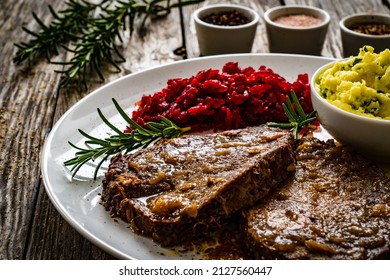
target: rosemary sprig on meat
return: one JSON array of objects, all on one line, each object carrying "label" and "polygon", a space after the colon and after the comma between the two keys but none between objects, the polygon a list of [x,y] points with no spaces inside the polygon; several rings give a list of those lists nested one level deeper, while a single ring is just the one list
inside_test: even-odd
[{"label": "rosemary sprig on meat", "polygon": [[[86,87],[86,72],[90,69],[98,74],[103,81],[104,77],[101,69],[103,62],[120,71],[118,63],[126,61],[118,47],[118,42],[122,42],[121,33],[128,28],[131,37],[138,21],[140,25],[139,29],[143,30],[149,18],[162,16],[168,14],[172,9],[201,2],[204,0],[183,0],[173,3],[169,0],[102,0],[97,4],[84,0],[69,0],[64,3],[65,8],[57,12],[49,4],[49,11],[54,19],[47,25],[33,12],[33,16],[41,30],[36,32],[23,27],[23,30],[33,37],[29,42],[16,43],[17,51],[13,59],[14,63],[19,64],[26,60],[32,63],[44,55],[50,63],[63,65],[63,70],[57,71],[65,75],[60,86],[65,86],[75,79]],[[51,60],[53,55],[58,55],[61,49],[72,54],[70,60],[57,62]]]},{"label": "rosemary sprig on meat", "polygon": [[[287,117],[290,122],[288,123],[269,123],[268,125],[271,127],[277,127],[285,129],[290,129],[293,134],[295,139],[300,139],[300,131],[311,123],[317,119],[315,110],[308,114],[305,113],[294,91],[291,91],[290,93],[291,99],[288,95],[286,98],[286,102],[282,104],[285,113]],[[293,108],[295,104],[295,109]]]},{"label": "rosemary sprig on meat", "polygon": [[97,109],[99,115],[103,122],[116,133],[105,139],[101,139],[94,137],[79,129],[80,134],[88,139],[84,143],[86,147],[85,148],[79,147],[70,142],[69,143],[72,147],[78,150],[75,154],[75,157],[65,161],[63,165],[71,167],[72,176],[74,177],[81,167],[86,163],[101,158],[95,169],[94,176],[95,180],[97,176],[97,173],[103,162],[107,160],[109,156],[122,152],[128,153],[137,149],[146,147],[157,140],[164,138],[175,138],[180,136],[191,129],[190,127],[181,128],[163,116],[160,117],[161,121],[159,122],[147,122],[145,127],[140,126],[127,115],[114,98],[113,102],[117,110],[121,116],[129,125],[130,133],[125,133],[109,122],[100,109]]}]

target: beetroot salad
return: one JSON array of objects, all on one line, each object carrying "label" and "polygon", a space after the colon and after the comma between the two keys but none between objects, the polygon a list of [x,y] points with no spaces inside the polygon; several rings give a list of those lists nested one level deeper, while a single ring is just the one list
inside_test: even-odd
[{"label": "beetroot salad", "polygon": [[228,62],[223,66],[222,70],[210,69],[200,71],[197,75],[187,78],[179,78],[169,79],[165,88],[151,95],[145,95],[137,103],[137,108],[132,114],[132,119],[139,124],[144,126],[147,121],[160,121],[160,116],[164,116],[179,126],[184,127],[191,126],[191,131],[224,130],[240,128],[262,124],[269,122],[284,122],[288,121],[282,106],[291,90],[295,92],[305,113],[313,111],[310,95],[309,77],[306,73],[298,75],[296,81],[290,82],[266,66],[260,66],[257,70],[252,67],[241,68],[236,62]]}]

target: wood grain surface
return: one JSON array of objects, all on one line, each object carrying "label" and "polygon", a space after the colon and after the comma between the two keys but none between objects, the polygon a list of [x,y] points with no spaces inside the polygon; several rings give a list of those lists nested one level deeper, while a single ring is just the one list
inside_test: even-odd
[{"label": "wood grain surface", "polygon": [[[49,3],[56,11],[64,6],[64,0],[1,0],[0,5],[0,193],[0,259],[113,259],[113,257],[100,249],[76,232],[59,214],[47,196],[40,174],[40,154],[46,137],[52,126],[69,108],[83,97],[104,84],[130,73],[158,65],[172,62],[186,58],[174,53],[175,49],[185,46],[188,58],[199,57],[199,52],[191,14],[197,8],[204,5],[222,2],[240,3],[256,10],[260,15],[273,6],[298,4],[318,7],[330,12],[331,21],[322,56],[342,58],[341,41],[338,23],[341,18],[351,14],[370,11],[390,14],[390,4],[388,0],[342,0],[338,1],[302,0],[293,0],[278,1],[274,0],[232,1],[205,1],[200,4],[184,7],[180,12],[177,8],[165,17],[150,21],[144,34],[135,33],[130,39],[127,33],[121,48],[127,61],[120,65],[122,71],[118,72],[111,68],[104,69],[106,79],[102,81],[95,75],[91,74],[88,81],[88,89],[79,91],[77,87],[72,85],[65,88],[58,87],[62,76],[54,71],[61,67],[48,63],[43,59],[30,67],[27,63],[17,66],[12,61],[17,49],[13,44],[27,41],[32,37],[21,29],[23,25],[32,30],[37,30],[38,26],[32,16],[33,11],[47,24],[52,18],[48,8]],[[268,45],[264,25],[261,19],[252,52],[263,53],[268,52]],[[63,53],[54,60],[61,61],[67,59]]]}]

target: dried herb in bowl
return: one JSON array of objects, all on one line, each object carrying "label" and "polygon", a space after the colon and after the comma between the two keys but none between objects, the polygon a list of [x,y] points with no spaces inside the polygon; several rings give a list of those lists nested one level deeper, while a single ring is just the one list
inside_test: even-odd
[{"label": "dried herb in bowl", "polygon": [[390,33],[390,24],[377,22],[364,22],[360,23],[356,23],[349,27],[350,30],[360,33],[370,35],[389,35]]}]

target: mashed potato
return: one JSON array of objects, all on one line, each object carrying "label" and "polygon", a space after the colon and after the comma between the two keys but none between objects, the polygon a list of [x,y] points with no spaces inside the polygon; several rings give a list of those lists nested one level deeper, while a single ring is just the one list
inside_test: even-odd
[{"label": "mashed potato", "polygon": [[377,118],[386,120],[390,120],[390,50],[386,49],[378,54],[374,52],[374,48],[369,46],[365,46],[360,49],[358,56],[353,56],[348,59],[335,63],[334,66],[326,70],[318,78],[315,83],[318,92],[332,104],[346,111],[372,118]]}]

